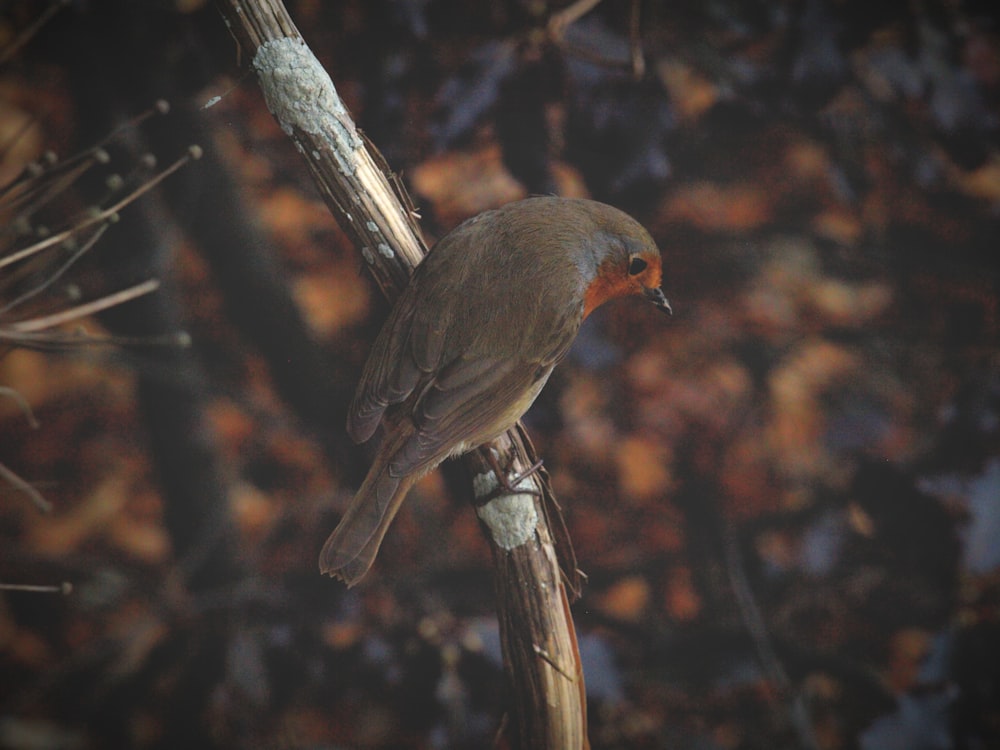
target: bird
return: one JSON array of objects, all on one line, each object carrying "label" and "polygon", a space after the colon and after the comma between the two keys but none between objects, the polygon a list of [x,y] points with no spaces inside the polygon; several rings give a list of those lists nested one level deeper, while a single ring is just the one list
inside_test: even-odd
[{"label": "bird", "polygon": [[627,213],[604,203],[588,199],[541,196],[515,201],[471,217],[443,236],[418,265],[373,343],[348,412],[347,433],[357,444],[370,440],[381,426],[383,435],[364,481],[324,545],[319,558],[320,571],[353,586],[368,572],[393,518],[414,482],[450,457],[461,455],[497,438],[513,426],[531,406],[559,361],[566,356],[584,319],[607,300],[637,295],[667,313],[672,309],[662,289],[662,254],[647,230]]}]

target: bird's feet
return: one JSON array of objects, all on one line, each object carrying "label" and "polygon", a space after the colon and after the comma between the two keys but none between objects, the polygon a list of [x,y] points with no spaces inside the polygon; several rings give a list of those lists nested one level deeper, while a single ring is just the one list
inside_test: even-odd
[{"label": "bird's feet", "polygon": [[523,471],[512,478],[507,473],[512,469],[513,461],[505,468],[501,467],[497,457],[493,450],[487,447],[481,451],[497,480],[497,485],[485,495],[477,498],[479,503],[483,505],[500,496],[510,494],[526,494],[541,496],[541,492],[533,487],[524,487],[520,486],[523,480],[538,472],[544,462],[540,459]]}]

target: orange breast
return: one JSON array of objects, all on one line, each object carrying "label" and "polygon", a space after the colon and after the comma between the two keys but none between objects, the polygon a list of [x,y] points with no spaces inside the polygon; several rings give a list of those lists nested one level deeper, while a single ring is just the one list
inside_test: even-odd
[{"label": "orange breast", "polygon": [[620,273],[608,272],[603,267],[596,277],[587,288],[584,295],[584,319],[599,306],[612,299],[630,294],[636,291],[634,282]]},{"label": "orange breast", "polygon": [[618,264],[610,260],[601,265],[597,275],[587,288],[584,295],[584,319],[599,306],[612,299],[641,293],[643,289],[659,287],[661,283],[662,266],[659,256],[645,257],[649,266],[639,275],[631,276]]}]

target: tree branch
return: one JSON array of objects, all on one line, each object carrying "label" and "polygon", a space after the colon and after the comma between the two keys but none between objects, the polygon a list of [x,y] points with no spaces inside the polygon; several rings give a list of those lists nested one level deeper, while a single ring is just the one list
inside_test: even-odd
[{"label": "tree branch", "polygon": [[[360,251],[371,274],[389,300],[394,301],[426,251],[409,200],[372,144],[358,131],[326,72],[306,45],[279,0],[218,0],[218,5],[241,50],[255,72],[270,111],[304,157],[321,194],[340,225]],[[567,595],[556,553],[556,541],[567,539],[561,524],[554,538],[548,522],[548,508],[557,508],[543,470],[523,479],[527,492],[484,500],[498,484],[483,456],[478,451],[465,458],[475,479],[478,514],[493,552],[498,612],[505,667],[512,689],[517,736],[511,739],[524,748],[587,748],[584,682]],[[513,479],[535,462],[533,451],[518,426],[485,450],[492,450],[501,466],[509,466]],[[569,555],[567,575],[576,578],[575,562]]]}]

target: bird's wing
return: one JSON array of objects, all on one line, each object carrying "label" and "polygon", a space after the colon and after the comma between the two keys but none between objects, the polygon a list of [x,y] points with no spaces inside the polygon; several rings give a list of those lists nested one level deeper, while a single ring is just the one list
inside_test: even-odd
[{"label": "bird's wing", "polygon": [[[405,401],[431,374],[434,368],[426,356],[415,358],[412,331],[426,329],[426,323],[421,319],[418,288],[411,284],[401,295],[372,346],[348,413],[347,432],[356,443],[364,442],[372,436],[380,423],[387,408]],[[420,338],[426,338],[426,333],[422,333]]]},{"label": "bird's wing", "polygon": [[[496,436],[518,419],[529,406],[554,366],[570,347],[582,319],[582,304],[568,307],[562,290],[538,285],[539,275],[569,272],[563,267],[542,269],[524,262],[519,254],[498,253],[495,237],[472,239],[467,235],[489,230],[482,222],[472,222],[447,235],[417,268],[373,346],[348,417],[348,432],[358,442],[369,439],[393,405],[412,419],[417,431],[390,466],[393,473],[421,470],[451,454],[455,445],[473,447]],[[520,274],[505,295],[499,295],[487,276],[472,272],[488,261],[476,254],[487,254],[496,262],[515,263]],[[518,324],[510,330],[498,330],[499,321],[516,319]]]},{"label": "bird's wing", "polygon": [[425,472],[453,453],[466,451],[495,437],[514,423],[527,410],[552,371],[556,360],[542,362],[511,358],[474,357],[459,359],[449,364],[427,386],[415,402],[412,413],[415,432],[397,451],[390,462],[390,472],[396,476]]},{"label": "bird's wing", "polygon": [[[455,305],[428,305],[414,310],[404,350],[412,359],[397,369],[410,375],[411,392],[401,409],[412,421],[415,430],[389,461],[389,472],[396,476],[427,471],[449,456],[469,450],[492,439],[514,424],[529,408],[556,365],[567,353],[582,322],[582,306],[546,305],[527,298],[520,330],[503,331],[504,335],[496,337],[496,322],[489,319],[496,311],[461,300]],[[433,318],[423,313],[429,308],[448,311]]]}]

